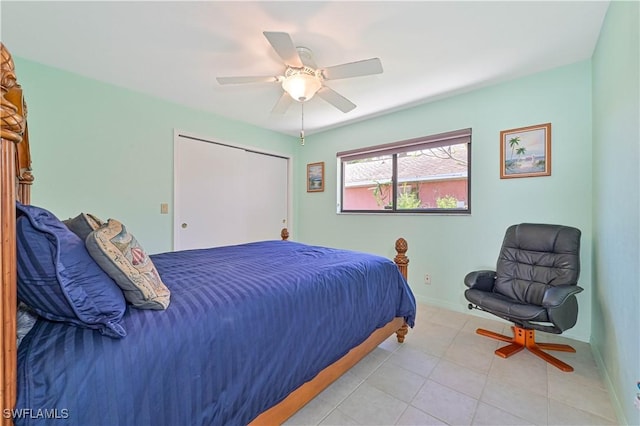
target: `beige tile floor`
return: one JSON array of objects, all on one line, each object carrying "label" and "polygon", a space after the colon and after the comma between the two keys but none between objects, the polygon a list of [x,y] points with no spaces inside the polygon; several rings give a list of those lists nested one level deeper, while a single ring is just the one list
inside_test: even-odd
[{"label": "beige tile floor", "polygon": [[505,323],[420,304],[415,328],[411,329],[404,343],[399,345],[393,337],[384,342],[353,368],[287,421],[287,425],[559,425],[616,425],[616,417],[600,371],[593,357],[589,344],[539,332],[537,339],[544,342],[568,343],[578,351],[574,353],[552,353],[575,368],[573,373],[565,373],[525,351],[503,360],[492,352],[503,343],[475,334],[475,329],[479,327],[510,335],[510,326]]}]

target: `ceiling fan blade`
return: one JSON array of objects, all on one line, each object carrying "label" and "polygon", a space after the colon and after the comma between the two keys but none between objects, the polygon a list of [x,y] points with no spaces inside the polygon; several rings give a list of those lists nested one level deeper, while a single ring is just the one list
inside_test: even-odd
[{"label": "ceiling fan blade", "polygon": [[372,58],[370,59],[328,67],[322,70],[322,74],[325,80],[331,80],[348,78],[369,75],[382,73],[383,70],[381,62],[379,58]]},{"label": "ceiling fan blade", "polygon": [[283,91],[282,95],[277,102],[273,108],[271,112],[273,114],[284,114],[287,110],[293,101],[293,97],[292,99],[286,91]]},{"label": "ceiling fan blade", "polygon": [[233,84],[257,83],[264,82],[278,82],[278,77],[272,76],[238,76],[234,77],[217,77],[216,79],[220,85]]},{"label": "ceiling fan blade", "polygon": [[354,109],[356,105],[332,89],[324,85],[322,88],[318,90],[317,95],[343,112],[346,113]]},{"label": "ceiling fan blade", "polygon": [[300,58],[297,50],[289,34],[282,32],[269,32],[265,31],[263,33],[275,51],[282,59],[286,65],[298,68],[303,67],[303,64]]}]

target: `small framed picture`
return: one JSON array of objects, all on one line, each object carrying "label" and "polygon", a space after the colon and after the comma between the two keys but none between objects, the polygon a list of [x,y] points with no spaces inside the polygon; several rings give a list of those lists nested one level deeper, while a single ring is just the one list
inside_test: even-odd
[{"label": "small framed picture", "polygon": [[537,125],[507,130],[500,131],[500,179],[511,178],[528,177],[547,176],[551,175],[551,123]]},{"label": "small framed picture", "polygon": [[307,164],[307,192],[320,192],[324,191],[324,162],[313,163]]}]

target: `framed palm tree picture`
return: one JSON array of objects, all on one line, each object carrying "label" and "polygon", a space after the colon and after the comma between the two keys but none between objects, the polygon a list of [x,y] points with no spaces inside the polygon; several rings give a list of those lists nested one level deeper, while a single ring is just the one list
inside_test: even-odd
[{"label": "framed palm tree picture", "polygon": [[511,178],[547,176],[551,175],[551,123],[537,125],[500,131],[500,179]]}]

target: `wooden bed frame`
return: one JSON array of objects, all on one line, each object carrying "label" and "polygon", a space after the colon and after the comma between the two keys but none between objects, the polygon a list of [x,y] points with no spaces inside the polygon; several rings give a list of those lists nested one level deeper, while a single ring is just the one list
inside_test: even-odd
[{"label": "wooden bed frame", "polygon": [[[15,199],[25,204],[30,204],[30,190],[33,182],[27,125],[27,114],[26,105],[23,100],[22,91],[15,74],[15,68],[11,55],[1,42],[1,75],[0,110],[1,114],[0,157],[0,252],[1,298],[0,305],[2,348],[0,355],[0,397],[2,401],[2,426],[13,425],[9,410],[15,407],[17,392],[17,348],[16,344],[17,302],[17,285],[16,224]],[[259,415],[251,424],[256,425],[270,425],[281,424],[364,357],[386,339],[396,333],[398,341],[402,343],[409,329],[403,318],[395,318],[385,326],[373,332],[370,337],[343,357],[319,373],[315,378],[299,387],[281,402]],[[405,254],[407,250],[407,242],[401,238],[396,241],[397,254],[394,260],[403,275],[407,278],[408,259]],[[286,228],[281,231],[281,237],[284,241],[290,236]]]}]

